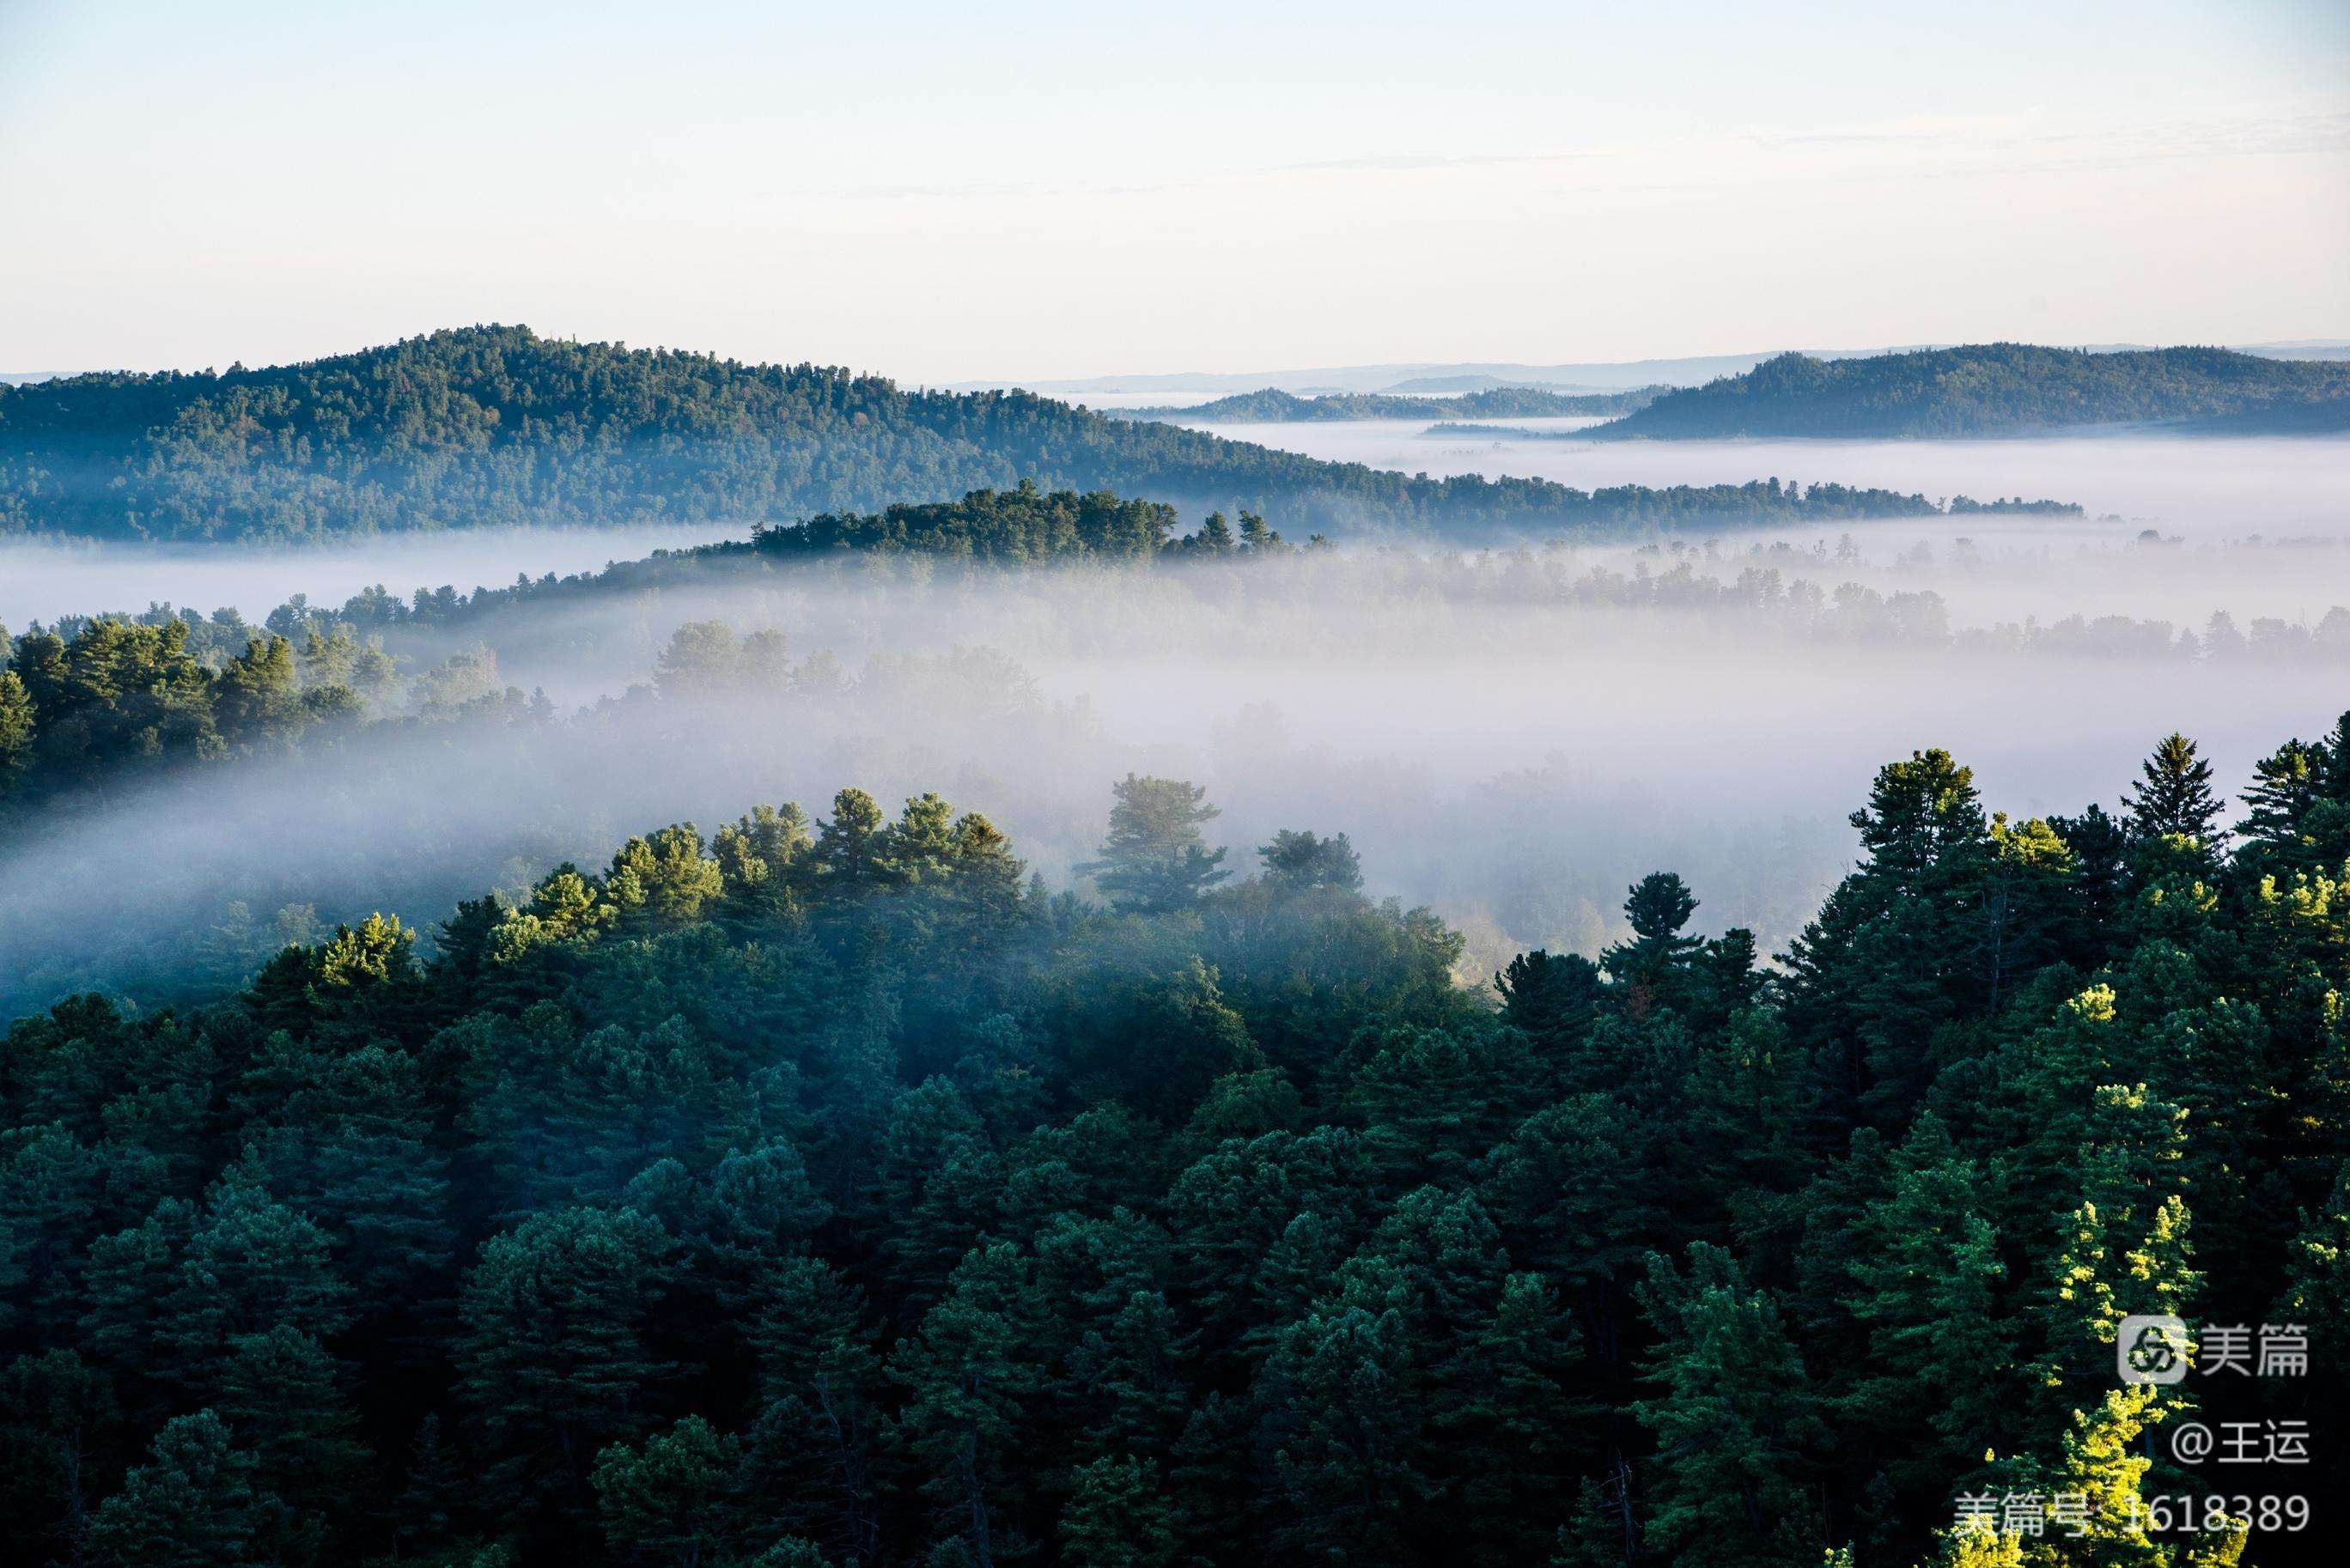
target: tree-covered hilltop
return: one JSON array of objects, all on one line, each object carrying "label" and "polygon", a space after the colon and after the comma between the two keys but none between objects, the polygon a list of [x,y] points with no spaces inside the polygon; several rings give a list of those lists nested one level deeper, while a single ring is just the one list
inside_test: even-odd
[{"label": "tree-covered hilltop", "polygon": [[[1166,556],[1258,553],[1281,549],[1285,542],[1258,516],[1243,510],[1237,535],[1222,513],[1211,513],[1196,533],[1182,536],[1176,507],[1161,503],[1122,499],[1110,493],[1045,492],[1027,480],[1011,491],[977,491],[951,503],[893,505],[876,514],[827,514],[798,524],[754,529],[749,548],[755,555],[795,558],[841,552],[907,553],[931,558],[1016,566],[1076,561],[1149,562]],[[732,545],[702,547],[696,554],[708,560],[726,561],[741,553]]]},{"label": "tree-covered hilltop", "polygon": [[[1540,480],[1423,477],[1315,460],[1159,422],[1109,418],[1026,393],[915,391],[837,369],[754,365],[697,354],[543,338],[525,327],[483,327],[432,334],[363,352],[283,367],[185,374],[96,374],[0,389],[0,534],[165,540],[311,541],[369,532],[537,524],[674,524],[734,527],[931,501],[1032,479],[1047,488],[1110,489],[1199,510],[1246,507],[1295,535],[1408,527],[1465,537],[1725,524],[1774,515],[1754,487],[1621,487],[1587,493]],[[1914,515],[1926,503],[1887,492],[1846,492],[1871,514]]]},{"label": "tree-covered hilltop", "polygon": [[1197,405],[1149,407],[1105,411],[1117,418],[1209,422],[1304,422],[1389,419],[1482,419],[1621,415],[1641,409],[1671,388],[1658,385],[1616,392],[1573,394],[1523,387],[1503,387],[1472,391],[1453,398],[1345,392],[1305,398],[1274,388],[1227,396]]},{"label": "tree-covered hilltop", "polygon": [[1744,437],[1943,438],[2022,434],[2116,425],[2168,426],[2238,433],[2303,433],[2350,430],[2350,363],[2280,359],[2204,347],[2096,353],[2001,343],[1827,360],[1789,352],[1742,374],[1667,393],[1636,412],[1586,433],[1590,437],[1679,439]]},{"label": "tree-covered hilltop", "polygon": [[[679,1564],[681,1568],[1407,1563],[1769,1567],[1819,1563],[2223,1568],[2303,1499],[2304,1562],[2339,1549],[2345,1385],[2329,1355],[2350,1336],[2349,716],[2265,759],[2232,828],[2191,742],[2162,742],[2119,812],[2019,820],[1986,813],[1966,768],[1939,751],[1887,764],[1854,815],[1864,856],[1774,969],[1743,930],[1692,936],[1699,890],[1663,872],[1628,889],[1629,936],[1596,958],[1523,952],[1480,995],[1455,983],[1460,940],[1426,913],[1371,900],[1346,835],[1285,829],[1245,857],[1214,840],[1215,806],[1180,780],[1128,776],[1114,788],[1088,898],[1037,885],[992,823],[923,794],[895,813],[847,788],[820,823],[789,805],[632,836],[598,864],[558,866],[520,900],[459,903],[424,953],[400,920],[377,917],[283,949],[234,1001],[182,1013],[79,998],[15,1023],[0,1048],[0,1564]],[[2277,1501],[2204,1530],[2148,1532],[2148,1511],[2247,1485],[2177,1465],[2156,1438],[2192,1417],[2292,1457],[2251,1483]],[[2122,1385],[2116,1330],[2134,1313],[2241,1326],[2245,1357],[2309,1346],[2305,1375],[2223,1376],[2212,1327],[2186,1382]]]}]

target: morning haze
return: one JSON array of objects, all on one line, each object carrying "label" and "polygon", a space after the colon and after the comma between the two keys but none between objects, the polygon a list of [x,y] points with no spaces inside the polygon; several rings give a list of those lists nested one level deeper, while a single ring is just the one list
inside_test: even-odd
[{"label": "morning haze", "polygon": [[2350,19],[2338,4],[1262,6],[250,5],[0,3],[0,1568],[2333,1568],[2350,1532]]}]

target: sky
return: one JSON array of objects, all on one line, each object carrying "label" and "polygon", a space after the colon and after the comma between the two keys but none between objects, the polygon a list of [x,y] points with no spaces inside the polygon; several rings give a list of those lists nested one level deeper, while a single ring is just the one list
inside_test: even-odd
[{"label": "sky", "polygon": [[228,7],[93,0],[0,0],[0,372],[258,364],[332,353],[449,325],[519,320],[547,333],[847,365],[918,382],[1406,361],[1552,362],[1946,341],[2241,342],[2350,337],[2350,0],[2038,4],[1553,5],[933,5],[244,4]]}]

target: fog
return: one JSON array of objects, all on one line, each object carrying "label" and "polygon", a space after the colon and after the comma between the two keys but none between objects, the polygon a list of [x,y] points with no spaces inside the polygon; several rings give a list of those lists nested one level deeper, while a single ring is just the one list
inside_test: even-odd
[{"label": "fog", "polygon": [[[2283,739],[2319,732],[2350,702],[2350,607],[2349,539],[2339,513],[2317,524],[2339,477],[2296,453],[2276,460],[2306,488],[2296,500],[2276,477],[2247,487],[2256,504],[2104,524],[1962,517],[1857,525],[1833,537],[1768,532],[1495,554],[1364,549],[1193,566],[951,571],[883,560],[685,574],[646,592],[555,594],[445,626],[386,628],[403,679],[378,700],[387,720],[416,708],[420,677],[455,654],[462,670],[436,689],[543,688],[558,715],[544,722],[418,719],[376,724],[338,751],[227,764],[52,812],[0,851],[0,1002],[24,1006],[74,984],[139,989],[156,953],[198,938],[234,973],[286,937],[383,908],[429,926],[457,898],[496,887],[514,896],[559,858],[599,867],[625,835],[689,819],[708,832],[756,804],[796,800],[821,817],[837,787],[861,784],[890,805],[925,789],[991,815],[1056,887],[1100,841],[1114,779],[1137,770],[1206,784],[1236,874],[1279,826],[1352,834],[1374,893],[1431,905],[1470,935],[1469,975],[1532,945],[1591,951],[1617,934],[1625,886],[1660,867],[1690,879],[1706,931],[1743,923],[1780,948],[1851,859],[1851,812],[1880,763],[1939,745],[1974,766],[1988,806],[2023,815],[2115,804],[2153,741],[2176,727],[2199,739],[2230,791]],[[11,584],[23,604],[204,603],[210,581],[255,620],[286,587],[330,606],[349,585],[494,582],[629,552],[618,536],[531,535],[400,542],[399,558],[352,552],[122,563],[123,575]],[[1821,460],[1799,474],[1935,489],[1934,464],[1975,493],[2045,492],[2122,510],[2135,494],[2217,495],[2252,459],[2231,444],[2146,443],[2137,472],[2104,443],[2070,443],[2086,466],[1978,483],[1946,446],[1884,448],[1881,474]],[[747,684],[651,682],[656,659],[680,624],[708,619],[787,635],[791,669]],[[1643,481],[1723,476],[1645,468]]]},{"label": "fog", "polygon": [[2216,537],[2342,531],[2350,524],[2350,436],[2241,439],[2124,435],[1930,441],[1597,441],[1560,439],[1600,422],[1585,418],[1492,421],[1492,425],[1528,432],[1523,437],[1465,436],[1417,420],[1278,423],[1196,423],[1216,434],[1328,459],[1444,477],[1463,474],[1546,478],[1584,489],[1610,485],[1742,483],[1762,476],[1883,487],[1942,500],[1962,493],[1980,500],[2019,494],[2079,503],[2092,518],[2113,515],[2132,528],[2155,525]]},{"label": "fog", "polygon": [[571,574],[723,536],[720,530],[633,525],[610,529],[489,530],[372,535],[345,545],[265,551],[230,546],[64,543],[0,538],[0,625],[18,631],[33,621],[100,611],[134,613],[156,603],[237,609],[254,622],[296,593],[320,603],[339,604],[369,585],[475,587],[509,584],[519,575]]}]

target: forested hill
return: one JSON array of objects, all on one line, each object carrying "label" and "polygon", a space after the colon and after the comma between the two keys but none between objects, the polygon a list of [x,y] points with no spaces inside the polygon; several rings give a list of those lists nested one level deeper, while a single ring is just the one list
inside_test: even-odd
[{"label": "forested hill", "polygon": [[1160,406],[1110,411],[1113,417],[1208,422],[1308,422],[1392,419],[1475,419],[1623,415],[1638,410],[1672,389],[1661,385],[1620,391],[1583,394],[1560,393],[1534,388],[1500,387],[1448,398],[1348,393],[1304,398],[1273,387],[1190,406]]},{"label": "forested hill", "polygon": [[[103,538],[292,541],[375,532],[511,524],[765,524],[933,500],[1032,478],[1046,486],[1114,490],[1196,509],[1246,507],[1295,535],[1411,526],[1461,537],[1743,522],[1772,516],[1757,486],[1578,491],[1541,480],[1432,479],[1315,460],[1160,423],[1116,420],[1030,394],[916,391],[837,369],[754,365],[697,354],[543,338],[523,327],[450,330],[346,356],[254,371],[86,375],[0,391],[0,532]],[[1932,509],[1921,497],[1821,486],[1814,495],[1849,497],[1848,516],[1915,514]]]},{"label": "forested hill", "polygon": [[1991,436],[2114,425],[2163,426],[2238,433],[2310,433],[2350,430],[2350,364],[2277,359],[2217,348],[2191,348],[2097,353],[2005,343],[1833,360],[1784,353],[1742,375],[1669,393],[1588,436],[1676,439],[1749,436],[1904,438]]}]

